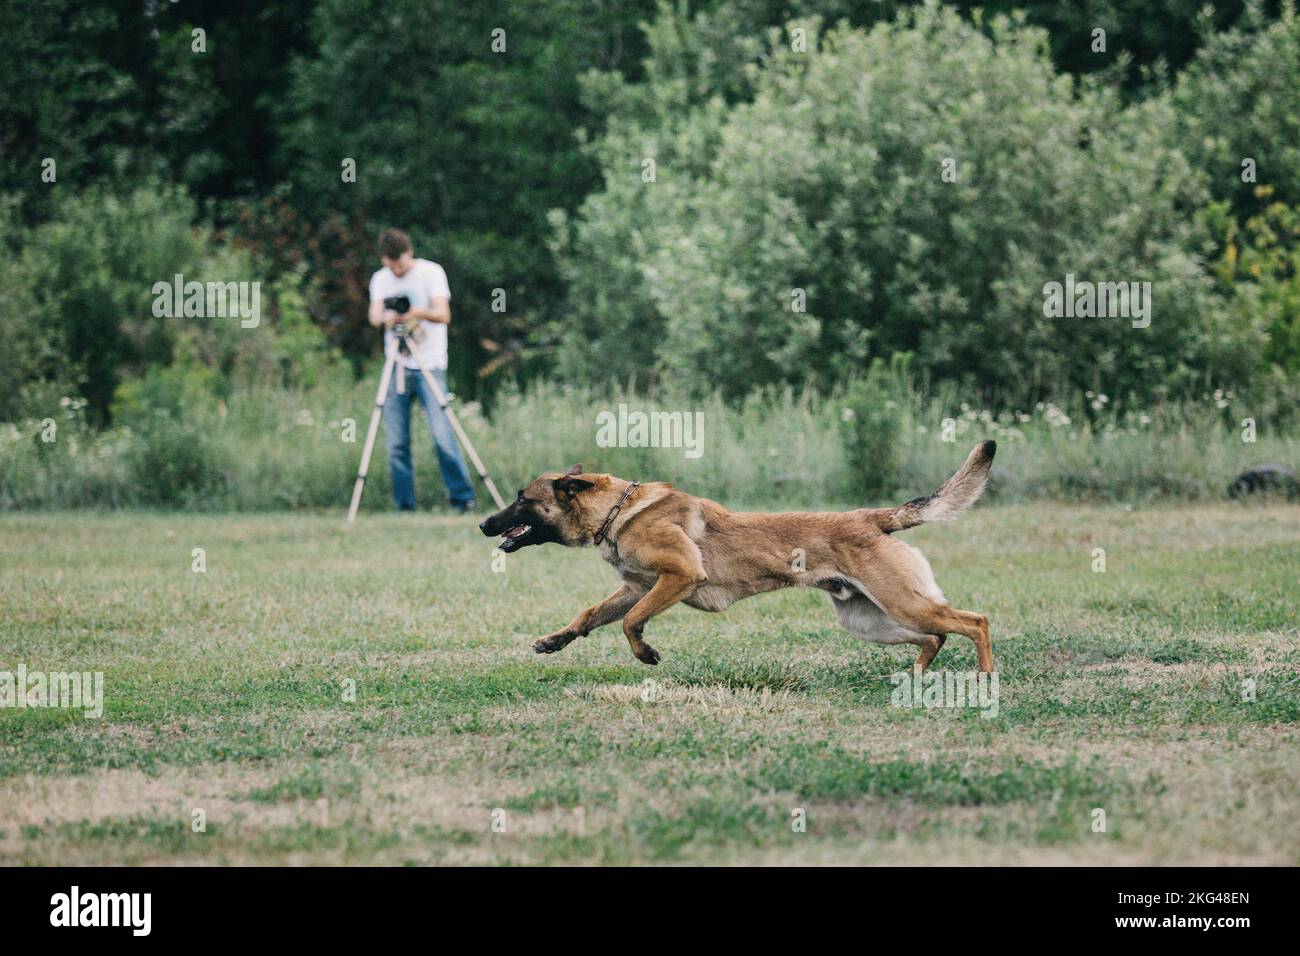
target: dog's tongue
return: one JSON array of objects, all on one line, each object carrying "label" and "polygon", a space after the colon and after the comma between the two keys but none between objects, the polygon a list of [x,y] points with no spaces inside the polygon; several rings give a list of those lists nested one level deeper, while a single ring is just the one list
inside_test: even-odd
[{"label": "dog's tongue", "polygon": [[527,530],[527,526],[522,524],[513,527],[505,533],[505,537],[508,539],[516,538],[524,534]]}]

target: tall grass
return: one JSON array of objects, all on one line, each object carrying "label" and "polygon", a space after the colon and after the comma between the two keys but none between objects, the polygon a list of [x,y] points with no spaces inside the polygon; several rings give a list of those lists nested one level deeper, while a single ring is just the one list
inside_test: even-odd
[{"label": "tall grass", "polygon": [[[989,492],[992,498],[1125,502],[1219,499],[1232,478],[1246,467],[1268,461],[1300,465],[1300,434],[1279,434],[1261,421],[1255,443],[1243,441],[1240,423],[1251,411],[1224,394],[1145,410],[1112,411],[1106,396],[1082,395],[1067,409],[1051,405],[998,415],[962,404],[952,390],[926,395],[898,380],[871,421],[887,430],[894,456],[861,455],[852,387],[823,393],[778,388],[758,389],[739,405],[681,394],[543,383],[499,394],[489,416],[475,403],[457,403],[459,415],[506,496],[538,473],[580,463],[589,470],[666,482],[735,507],[842,507],[866,500],[893,501],[930,491],[957,466],[977,439],[995,438],[1000,444]],[[372,383],[339,375],[308,392],[262,387],[233,393],[224,400],[188,397],[182,413],[145,414],[101,432],[89,428],[77,400],[67,400],[47,419],[0,424],[0,509],[169,507],[240,511],[345,507],[373,401]],[[617,411],[620,402],[632,410],[701,413],[703,434],[699,458],[688,457],[683,448],[599,447],[597,415]],[[430,443],[421,423],[413,429],[420,506],[433,507],[445,501]],[[363,506],[370,510],[390,507],[390,483],[381,430]]]}]

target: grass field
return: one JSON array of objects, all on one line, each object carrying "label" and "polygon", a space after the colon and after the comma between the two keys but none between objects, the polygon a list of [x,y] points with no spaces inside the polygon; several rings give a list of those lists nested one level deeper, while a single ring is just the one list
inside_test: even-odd
[{"label": "grass field", "polygon": [[[908,666],[914,651],[862,645],[840,630],[824,594],[800,590],[754,598],[716,616],[678,607],[650,624],[646,636],[665,658],[657,669],[635,663],[618,628],[603,628],[554,657],[535,657],[529,645],[614,588],[613,572],[592,552],[527,548],[493,571],[490,543],[464,518],[376,516],[345,532],[338,516],[38,515],[0,516],[0,669],[104,671],[104,716],[54,709],[0,709],[0,863],[1106,863],[1300,864],[1300,508],[1194,506],[1141,511],[1037,505],[979,508],[953,525],[918,528],[905,537],[925,549],[951,602],[991,616],[1001,696],[995,719],[971,709],[906,709],[890,706],[890,675]],[[953,636],[935,666],[973,669],[971,643]],[[1106,572],[1093,572],[1095,548],[1105,548]],[[194,548],[203,548],[207,571],[193,572]]]}]

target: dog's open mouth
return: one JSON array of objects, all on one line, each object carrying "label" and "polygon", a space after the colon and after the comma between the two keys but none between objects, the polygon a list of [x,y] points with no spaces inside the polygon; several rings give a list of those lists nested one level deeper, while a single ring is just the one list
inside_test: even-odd
[{"label": "dog's open mouth", "polygon": [[501,542],[501,546],[505,551],[513,550],[532,529],[532,526],[527,524],[517,524],[503,533]]}]

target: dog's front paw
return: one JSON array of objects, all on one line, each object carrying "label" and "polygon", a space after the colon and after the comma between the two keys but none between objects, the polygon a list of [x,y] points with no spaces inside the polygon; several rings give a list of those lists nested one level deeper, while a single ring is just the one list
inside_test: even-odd
[{"label": "dog's front paw", "polygon": [[533,648],[536,653],[541,654],[547,654],[554,653],[563,649],[569,643],[573,640],[573,637],[562,633],[558,633],[538,640],[534,643]]},{"label": "dog's front paw", "polygon": [[654,648],[647,644],[642,644],[640,648],[634,652],[637,659],[648,665],[657,665],[661,659],[661,655]]}]

